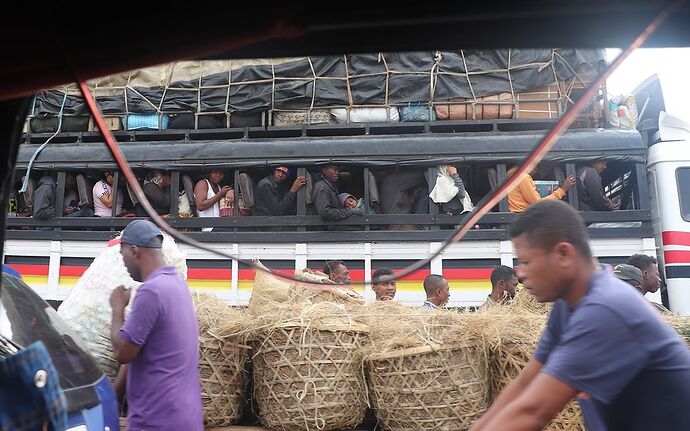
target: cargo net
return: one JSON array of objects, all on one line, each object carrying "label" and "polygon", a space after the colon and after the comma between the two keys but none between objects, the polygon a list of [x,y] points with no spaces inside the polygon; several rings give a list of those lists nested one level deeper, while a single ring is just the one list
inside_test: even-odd
[{"label": "cargo net", "polygon": [[[559,117],[577,98],[580,92],[606,64],[604,50],[549,49],[535,50],[470,50],[364,54],[275,59],[190,61],[172,63],[93,80],[88,83],[102,112],[109,117],[110,128],[213,128],[303,124],[451,120],[534,119],[553,119]],[[31,119],[48,119],[60,113],[65,116],[88,116],[87,108],[76,85],[39,93],[35,98]],[[601,103],[593,102],[585,115],[585,126],[595,126],[601,114]]]}]

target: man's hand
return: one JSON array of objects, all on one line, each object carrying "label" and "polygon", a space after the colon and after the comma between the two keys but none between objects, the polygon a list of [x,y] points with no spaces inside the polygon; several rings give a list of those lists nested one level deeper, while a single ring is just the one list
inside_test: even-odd
[{"label": "man's hand", "polygon": [[446,169],[447,173],[452,176],[453,175],[458,173],[457,168],[454,166],[449,165]]},{"label": "man's hand", "polygon": [[301,189],[306,183],[306,177],[304,176],[300,176],[295,179],[295,180],[290,190],[290,191],[295,193]]},{"label": "man's hand", "polygon": [[111,307],[115,310],[123,309],[129,304],[131,291],[130,289],[125,289],[124,285],[120,285],[113,290],[110,297],[110,301]]},{"label": "man's hand", "polygon": [[225,197],[227,193],[231,190],[232,190],[232,186],[228,185],[226,185],[221,188],[218,193],[217,196],[221,197]]},{"label": "man's hand", "polygon": [[565,178],[561,187],[564,191],[568,192],[575,184],[576,180],[573,176],[568,176],[570,177]]}]

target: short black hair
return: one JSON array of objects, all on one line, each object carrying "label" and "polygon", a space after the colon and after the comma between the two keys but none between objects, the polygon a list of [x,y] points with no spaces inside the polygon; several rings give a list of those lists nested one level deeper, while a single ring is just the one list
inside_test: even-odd
[{"label": "short black hair", "polygon": [[423,286],[427,296],[431,295],[441,282],[446,279],[443,276],[435,274],[430,274],[424,279]]},{"label": "short black hair", "polygon": [[328,275],[330,276],[331,273],[340,265],[342,265],[346,267],[345,262],[341,260],[336,260],[334,261],[326,261],[326,262],[323,268],[323,272]]},{"label": "short black hair", "polygon": [[509,281],[513,276],[517,276],[516,272],[513,268],[503,265],[497,265],[493,270],[490,277],[491,281],[492,287],[496,286],[499,281],[502,280]]},{"label": "short black hair", "polygon": [[377,269],[373,274],[372,278],[372,282],[373,284],[377,284],[381,282],[381,278],[384,276],[394,276],[393,271],[387,268],[380,268],[382,269]]},{"label": "short black hair", "polygon": [[628,259],[626,263],[630,265],[634,266],[639,269],[643,272],[653,265],[656,266],[657,262],[656,258],[647,255],[639,254],[635,254]]},{"label": "short black hair", "polygon": [[573,245],[585,259],[591,259],[592,255],[588,240],[588,236],[584,222],[576,210],[562,201],[548,200],[542,200],[532,205],[525,211],[511,224],[510,231],[511,239],[525,234],[530,244],[538,246],[548,251],[561,242],[567,242]]}]

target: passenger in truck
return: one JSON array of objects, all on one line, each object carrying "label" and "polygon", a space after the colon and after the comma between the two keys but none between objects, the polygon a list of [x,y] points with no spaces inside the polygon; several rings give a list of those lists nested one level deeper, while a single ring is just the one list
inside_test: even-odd
[{"label": "passenger in truck", "polygon": [[306,178],[303,176],[299,176],[295,179],[290,188],[284,187],[289,177],[289,170],[287,166],[282,165],[276,167],[271,175],[265,177],[259,181],[255,188],[254,197],[255,200],[253,214],[259,216],[273,216],[296,215],[297,192],[306,184]]},{"label": "passenger in truck", "polygon": [[[209,170],[208,177],[198,181],[194,188],[195,203],[199,217],[220,217],[220,200],[225,197],[233,187],[229,185],[220,186],[224,179],[224,171],[218,168]],[[213,227],[204,227],[201,231],[212,231]]]},{"label": "passenger in truck", "polygon": [[[541,200],[560,200],[564,199],[567,193],[576,182],[575,177],[571,176],[565,178],[561,186],[548,196],[542,197],[537,190],[533,177],[538,169],[537,166],[533,171],[528,174],[524,175],[515,188],[512,189],[508,196],[508,203],[509,211],[517,213],[522,212],[531,205]],[[517,170],[516,166],[508,170],[506,174],[509,179]]]},{"label": "passenger in truck", "polygon": [[607,161],[604,159],[599,159],[579,168],[576,176],[578,197],[579,201],[579,209],[582,211],[612,211],[618,209],[617,205],[605,195],[602,184],[601,173],[607,168]]},{"label": "passenger in truck", "polygon": [[338,185],[338,181],[340,178],[340,167],[334,164],[329,164],[321,168],[321,172],[317,177],[318,179],[314,185],[313,194],[313,204],[316,211],[324,221],[338,221],[347,219],[355,215],[361,216],[365,214],[363,208],[349,208],[343,207],[338,198],[340,191]]},{"label": "passenger in truck", "polygon": [[[364,208],[364,198],[360,198],[358,199],[354,196],[348,193],[340,193],[338,196],[339,201],[343,207],[352,209],[359,208]],[[368,213],[369,214],[375,214],[375,211],[373,207],[370,207]]]},{"label": "passenger in truck", "polygon": [[457,167],[452,165],[445,165],[437,167],[437,174],[436,183],[429,196],[433,202],[439,204],[441,212],[452,216],[461,214],[472,210],[473,206],[466,191],[463,181],[459,176]]},{"label": "passenger in truck", "polygon": [[[93,190],[94,211],[96,216],[101,217],[112,217],[113,197],[113,181],[114,177],[112,171],[104,171],[102,174],[101,180],[94,185]],[[123,194],[121,189],[117,187],[117,196],[114,203],[116,208],[115,215],[120,215],[123,210]]]},{"label": "passenger in truck", "polygon": [[160,215],[164,215],[170,213],[171,197],[170,192],[171,178],[170,173],[157,170],[153,170],[149,173],[148,178],[143,187],[144,193],[156,212]]}]

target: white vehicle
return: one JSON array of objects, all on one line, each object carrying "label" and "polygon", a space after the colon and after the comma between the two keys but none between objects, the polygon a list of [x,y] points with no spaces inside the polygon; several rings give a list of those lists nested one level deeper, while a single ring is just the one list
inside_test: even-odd
[{"label": "white vehicle", "polygon": [[[444,214],[437,204],[422,199],[419,213],[383,213],[387,177],[414,173],[419,179],[405,190],[414,205],[434,187],[437,165],[455,164],[475,204],[506,177],[507,168],[523,159],[556,120],[548,118],[526,119],[441,120],[409,123],[329,124],[291,126],[266,126],[272,112],[256,127],[194,130],[200,120],[192,121],[192,130],[120,131],[114,133],[123,140],[122,149],[130,163],[143,178],[148,169],[165,169],[171,173],[171,187],[194,206],[193,186],[209,168],[222,168],[236,189],[234,207],[249,211],[254,203],[253,186],[279,163],[290,165],[291,175],[306,175],[309,183],[297,193],[296,215],[204,218],[180,218],[177,192],[170,197],[170,223],[189,231],[189,235],[246,259],[258,258],[269,268],[290,273],[306,267],[320,270],[327,260],[345,260],[352,278],[371,300],[371,272],[382,267],[398,270],[433,253],[463,216]],[[597,124],[584,124],[565,133],[545,159],[535,180],[557,182],[574,173],[579,165],[605,156],[609,166],[602,176],[608,196],[620,203],[621,211],[581,213],[589,225],[593,253],[604,264],[624,263],[630,255],[640,253],[663,258],[660,269],[666,276],[671,310],[690,315],[690,297],[678,286],[690,277],[690,226],[688,190],[679,182],[690,173],[690,160],[685,142],[663,142],[647,147],[657,130],[604,129]],[[131,218],[59,217],[45,222],[26,217],[9,217],[3,262],[19,270],[27,282],[46,300],[62,301],[90,262]],[[474,228],[463,241],[447,248],[426,267],[399,281],[396,298],[412,305],[423,303],[422,279],[430,273],[443,274],[451,286],[450,306],[481,306],[491,289],[489,277],[494,265],[515,265],[515,255],[506,229],[513,218],[505,200]],[[114,171],[114,184],[119,184],[116,167],[97,132],[59,133],[60,143],[46,147],[33,165],[33,182],[46,173],[57,175],[58,203],[64,198],[66,176],[76,175],[80,201],[92,199],[91,187],[103,170]],[[235,305],[247,304],[252,290],[253,270],[206,252],[184,246],[188,259],[190,287],[211,292]],[[345,191],[358,190],[368,215],[336,222],[325,221],[311,211],[311,188],[324,162],[341,166],[341,185]],[[16,178],[22,177],[34,152],[49,134],[26,134],[18,156]],[[556,92],[556,99],[536,99],[548,108],[539,115],[552,115],[550,105],[560,103]],[[125,204],[135,210],[136,202],[121,183]],[[574,207],[579,207],[575,187],[566,198]],[[31,189],[22,196],[25,206],[31,206]],[[214,232],[198,232],[201,227],[215,227]],[[658,293],[649,299],[663,302]],[[668,233],[673,232],[673,243],[667,242]]]}]

